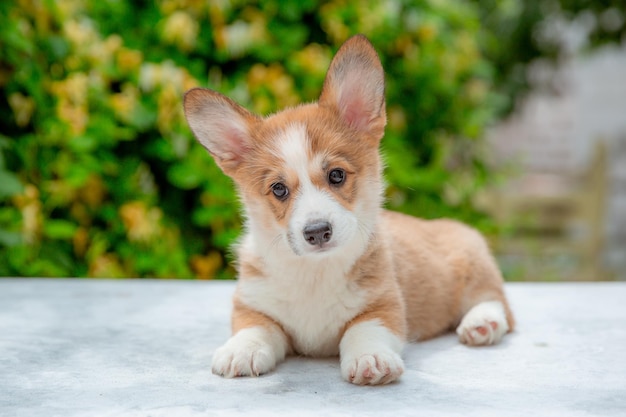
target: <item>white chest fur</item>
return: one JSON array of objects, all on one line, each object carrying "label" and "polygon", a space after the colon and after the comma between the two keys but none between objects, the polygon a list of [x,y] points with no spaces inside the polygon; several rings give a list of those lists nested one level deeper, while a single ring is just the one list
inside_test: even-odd
[{"label": "white chest fur", "polygon": [[277,268],[270,277],[245,279],[238,283],[239,296],[245,304],[269,316],[281,324],[290,337],[296,353],[315,356],[329,356],[338,354],[340,333],[346,323],[357,315],[365,307],[366,297],[362,289],[346,279],[344,266],[338,261],[321,260],[317,261],[286,263]]}]

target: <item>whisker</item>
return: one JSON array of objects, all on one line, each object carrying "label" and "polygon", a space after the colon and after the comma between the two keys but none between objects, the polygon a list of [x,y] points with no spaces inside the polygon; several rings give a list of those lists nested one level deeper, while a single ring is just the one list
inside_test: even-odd
[{"label": "whisker", "polygon": [[279,234],[275,236],[270,243],[269,247],[272,249],[277,248],[283,235]]},{"label": "whisker", "polygon": [[366,223],[359,220],[357,223],[358,230],[364,241],[364,243],[367,243],[375,240],[376,239],[376,235],[374,234],[372,229]]}]

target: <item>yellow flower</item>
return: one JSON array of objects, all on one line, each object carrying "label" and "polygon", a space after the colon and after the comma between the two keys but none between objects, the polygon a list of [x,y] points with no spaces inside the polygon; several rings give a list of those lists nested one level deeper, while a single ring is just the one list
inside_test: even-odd
[{"label": "yellow flower", "polygon": [[71,202],[76,199],[76,188],[66,180],[56,179],[53,179],[43,182],[41,188],[49,195],[49,200],[53,206],[58,205],[65,205]]},{"label": "yellow flower", "polygon": [[266,40],[267,36],[266,26],[267,26],[264,15],[249,8],[243,11],[249,21],[238,20],[229,25],[216,27],[214,35],[216,40],[216,43],[220,49],[226,49],[230,56],[235,57],[241,56],[255,44],[262,43]]},{"label": "yellow flower", "polygon": [[126,275],[117,257],[113,254],[106,253],[97,257],[90,262],[89,267],[88,275],[97,278],[121,278]]},{"label": "yellow flower", "polygon": [[73,134],[77,135],[84,132],[88,121],[87,94],[89,80],[86,74],[80,72],[76,73],[72,73],[66,80],[53,82],[51,86],[52,92],[58,97],[57,108],[57,113],[60,118],[69,124]]},{"label": "yellow flower", "polygon": [[342,21],[339,17],[334,16],[330,16],[327,20],[323,21],[322,24],[324,30],[332,39],[334,43],[338,44],[343,42],[347,39],[350,34],[350,30]]},{"label": "yellow flower", "polygon": [[167,16],[177,11],[182,9],[194,15],[206,14],[208,10],[214,7],[220,8],[229,7],[234,2],[231,0],[209,0],[211,1],[203,0],[160,0],[156,2],[162,15]]},{"label": "yellow flower", "polygon": [[76,47],[80,49],[85,49],[91,47],[98,39],[98,35],[93,26],[91,20],[87,19],[82,19],[81,21],[71,20],[66,21],[63,25],[63,31],[66,38]]},{"label": "yellow flower", "polygon": [[192,88],[199,86],[199,82],[185,70],[183,70],[183,74],[182,91],[187,91]]},{"label": "yellow flower", "polygon": [[168,60],[160,64],[148,63],[141,65],[139,77],[139,84],[141,89],[146,92],[150,92],[159,87],[172,87],[180,94],[187,90],[189,86],[194,86],[199,83],[184,69],[176,66],[173,62]]},{"label": "yellow flower", "polygon": [[163,86],[170,86],[175,88],[177,92],[182,92],[182,88],[184,77],[184,73],[185,71],[181,68],[176,66],[173,62],[168,60],[161,64],[161,75],[160,84]]},{"label": "yellow flower", "polygon": [[331,55],[329,49],[318,44],[314,43],[308,45],[303,49],[295,54],[296,59],[298,63],[312,73],[320,75],[325,74],[330,63]]},{"label": "yellow flower", "polygon": [[15,206],[20,210],[22,217],[22,232],[25,243],[31,244],[37,241],[41,233],[43,224],[42,205],[39,198],[40,197],[39,190],[32,183],[25,186],[23,194],[16,196],[14,199]]},{"label": "yellow flower", "polygon": [[161,133],[165,135],[171,132],[176,125],[177,122],[184,120],[184,117],[182,109],[180,94],[173,85],[165,85],[158,97],[158,106],[157,125]]},{"label": "yellow flower", "polygon": [[15,116],[15,120],[17,125],[21,127],[28,125],[34,112],[36,105],[35,101],[31,97],[25,96],[18,92],[10,95],[8,99],[10,107],[11,107]]},{"label": "yellow flower", "polygon": [[405,112],[401,106],[395,105],[390,107],[388,111],[389,127],[396,131],[403,131],[407,125],[406,116]]},{"label": "yellow flower", "polygon": [[87,250],[89,243],[89,235],[87,229],[83,227],[79,227],[75,233],[73,237],[73,243],[74,253],[79,257],[83,257]]},{"label": "yellow flower", "polygon": [[236,57],[241,56],[249,47],[251,43],[251,38],[249,35],[250,29],[250,25],[243,21],[239,20],[234,22],[230,25],[221,27],[221,28],[218,38],[232,57]]},{"label": "yellow flower", "polygon": [[81,72],[77,72],[70,75],[65,81],[63,94],[74,104],[82,104],[86,102],[87,98],[88,82],[89,80],[86,74]]},{"label": "yellow flower", "polygon": [[93,219],[92,214],[87,208],[84,203],[78,201],[74,201],[70,207],[70,213],[73,219],[77,221],[79,224],[83,225],[88,226],[92,223]]},{"label": "yellow flower", "polygon": [[[56,9],[59,15],[59,20],[64,20],[69,19],[77,14],[81,7],[81,2],[74,0],[59,0],[55,2]],[[21,0],[20,3],[42,3],[39,1],[25,0]]]},{"label": "yellow flower", "polygon": [[345,41],[350,34],[350,29],[343,23],[340,10],[343,5],[338,2],[328,2],[321,6],[320,12],[322,17],[322,28],[329,36],[335,44],[339,44]]},{"label": "yellow flower", "polygon": [[[17,8],[25,15],[34,19],[37,30],[40,34],[49,32],[51,24],[52,17],[50,14],[50,7],[45,2],[29,0],[19,0]],[[57,3],[68,3],[60,1]]]},{"label": "yellow flower", "polygon": [[266,79],[267,69],[265,65],[258,63],[253,65],[248,73],[247,82],[248,80],[248,85],[252,88],[256,88],[263,85]]},{"label": "yellow flower", "polygon": [[371,33],[382,27],[386,24],[391,25],[398,25],[401,15],[401,3],[396,1],[362,1],[360,2],[355,2],[359,23],[358,30],[362,33]]},{"label": "yellow flower", "polygon": [[104,48],[106,52],[109,56],[114,54],[120,50],[123,44],[123,40],[121,36],[117,34],[112,34],[106,38],[106,39],[103,43]]},{"label": "yellow flower", "polygon": [[141,89],[146,92],[151,92],[160,84],[161,78],[161,74],[160,66],[156,64],[150,63],[145,63],[141,65],[139,77],[139,84]]},{"label": "yellow flower", "polygon": [[403,55],[412,47],[413,43],[413,42],[409,34],[405,33],[396,38],[393,44],[393,46],[396,52]]},{"label": "yellow flower", "polygon": [[[210,22],[212,27],[217,28],[223,26],[225,20],[225,12],[229,9],[231,5],[228,0],[217,0],[209,2],[209,10],[208,8]],[[223,47],[223,44],[218,47]]]},{"label": "yellow flower", "polygon": [[180,1],[178,0],[162,0],[158,2],[159,9],[163,15],[168,15],[174,12],[180,5]]},{"label": "yellow flower", "polygon": [[437,36],[438,32],[437,27],[433,24],[427,23],[422,25],[418,28],[416,33],[418,38],[421,42],[429,42]]},{"label": "yellow flower", "polygon": [[114,57],[116,52],[123,46],[123,40],[121,36],[117,34],[110,35],[103,41],[91,20],[83,17],[78,20],[75,18],[69,18],[63,25],[63,33],[73,46],[72,53],[66,60],[66,66],[69,70],[80,68],[82,62],[85,58],[91,66],[96,67],[110,63]]},{"label": "yellow flower", "polygon": [[94,209],[98,208],[102,203],[106,195],[107,191],[101,177],[96,174],[90,174],[86,182],[79,191],[80,198],[89,208]]},{"label": "yellow flower", "polygon": [[69,124],[72,134],[77,135],[84,133],[88,120],[88,114],[86,106],[82,105],[77,106],[72,104],[66,100],[61,100],[57,106],[57,113],[60,118]]},{"label": "yellow flower", "polygon": [[71,55],[66,58],[65,63],[65,67],[66,67],[68,71],[74,71],[78,70],[82,66],[82,62],[80,57],[76,55]]},{"label": "yellow flower", "polygon": [[114,111],[116,116],[121,120],[127,122],[131,119],[136,107],[138,100],[139,92],[135,86],[129,83],[125,83],[122,87],[122,91],[119,93],[115,93],[110,96],[111,107]]},{"label": "yellow flower", "polygon": [[139,68],[143,60],[143,54],[139,51],[126,48],[122,46],[117,53],[116,58],[116,62],[120,70],[127,73],[134,71]]},{"label": "yellow flower", "polygon": [[[248,85],[252,93],[262,88],[268,88],[276,99],[278,107],[283,107],[295,105],[300,100],[295,92],[293,78],[286,73],[281,65],[277,64],[273,64],[268,67],[261,64],[255,64],[251,69],[247,76]],[[266,113],[270,108],[269,103],[260,96],[255,98],[255,111],[261,113]]]},{"label": "yellow flower", "polygon": [[199,31],[199,26],[197,21],[196,21],[186,12],[178,10],[166,18],[162,35],[163,39],[167,42],[176,46],[183,51],[189,51],[194,48]]},{"label": "yellow flower", "polygon": [[160,209],[155,207],[151,208],[147,208],[143,202],[139,201],[134,201],[123,205],[119,210],[119,213],[127,232],[127,235],[130,241],[145,242],[150,240],[160,234],[161,230],[161,223],[162,213]]},{"label": "yellow flower", "polygon": [[192,269],[196,275],[200,279],[210,279],[214,278],[217,271],[221,268],[222,264],[222,260],[221,255],[217,252],[210,252],[207,256],[203,256],[197,255],[193,256],[190,261]]},{"label": "yellow flower", "polygon": [[287,74],[286,74],[281,66],[277,64],[272,64],[269,69],[268,77],[268,81],[270,81],[270,87],[273,92],[280,98],[286,98],[293,90],[293,79]]}]

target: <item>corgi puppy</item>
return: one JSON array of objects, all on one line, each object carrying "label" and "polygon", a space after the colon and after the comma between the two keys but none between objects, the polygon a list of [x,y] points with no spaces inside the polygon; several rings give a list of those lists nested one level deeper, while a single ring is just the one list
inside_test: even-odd
[{"label": "corgi puppy", "polygon": [[384,185],[379,145],[386,126],[384,72],[376,51],[365,37],[358,34],[345,42],[331,62],[318,102],[291,108],[266,117],[259,117],[217,92],[197,87],[185,93],[184,108],[189,126],[200,143],[208,150],[225,174],[234,179],[245,210],[245,233],[237,247],[238,283],[233,299],[232,337],[213,354],[212,372],[225,377],[256,376],[269,372],[289,354],[320,357],[339,355],[341,376],[353,384],[385,384],[397,380],[403,372],[402,350],[405,342],[425,340],[455,328],[461,342],[472,346],[496,344],[512,329],[515,322],[504,294],[502,277],[484,239],[476,230],[452,220],[427,221],[382,209]]}]

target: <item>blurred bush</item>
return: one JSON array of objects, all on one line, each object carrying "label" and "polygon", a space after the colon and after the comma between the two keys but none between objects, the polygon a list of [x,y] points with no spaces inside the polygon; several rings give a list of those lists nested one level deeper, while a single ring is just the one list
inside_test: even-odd
[{"label": "blurred bush", "polygon": [[278,0],[234,1],[164,0],[153,2],[122,0],[65,0],[49,1],[21,0],[0,3],[0,276],[180,277],[215,278],[234,276],[226,261],[227,248],[241,231],[238,202],[230,180],[222,174],[205,151],[193,138],[185,122],[181,102],[184,91],[195,86],[206,86],[228,95],[253,111],[264,114],[317,97],[329,62],[339,45],[354,33],[366,33],[378,50],[387,73],[388,129],[382,146],[387,161],[388,206],[424,217],[452,216],[489,228],[489,220],[473,209],[470,196],[490,178],[475,140],[507,101],[491,92],[495,66],[483,58],[477,41],[481,26],[478,3],[455,0],[423,1],[319,1],[282,2]]}]

